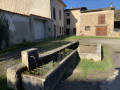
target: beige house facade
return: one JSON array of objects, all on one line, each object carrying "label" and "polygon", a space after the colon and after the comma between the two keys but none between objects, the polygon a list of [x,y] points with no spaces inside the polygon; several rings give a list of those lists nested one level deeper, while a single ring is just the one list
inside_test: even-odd
[{"label": "beige house facade", "polygon": [[[117,27],[120,25],[119,22],[119,18],[118,18],[120,13],[118,9],[118,11],[115,11],[115,7],[111,7],[113,6],[110,7],[97,9],[89,10],[88,11],[86,7],[78,8],[73,8],[64,10],[65,14],[64,16],[65,18],[65,34],[68,35],[85,36],[95,36],[112,37],[120,37],[120,28]],[[116,26],[117,28],[115,28]]]},{"label": "beige house facade", "polygon": [[64,16],[65,30],[65,34],[68,35],[77,35],[78,32],[80,28],[80,15],[81,11],[86,10],[88,9],[85,7],[81,7],[83,8],[73,8],[64,10]]},{"label": "beige house facade", "polygon": [[66,7],[65,3],[61,0],[51,0],[51,20],[48,21],[49,29],[47,33],[47,36],[50,37],[57,37],[65,35],[64,34],[64,7]]},{"label": "beige house facade", "polygon": [[97,36],[112,37],[120,37],[120,33],[118,28],[116,31],[115,27],[116,25],[115,20],[116,22],[115,13],[115,7],[109,7],[107,8],[103,8],[91,10],[82,11],[80,15],[80,30],[78,34],[78,35],[85,36]]},{"label": "beige house facade", "polygon": [[103,8],[99,9],[91,10],[82,11],[80,15],[80,30],[78,34],[78,35],[85,36],[111,36],[109,37],[113,36],[114,30],[114,8],[110,8],[112,7],[108,8]]}]

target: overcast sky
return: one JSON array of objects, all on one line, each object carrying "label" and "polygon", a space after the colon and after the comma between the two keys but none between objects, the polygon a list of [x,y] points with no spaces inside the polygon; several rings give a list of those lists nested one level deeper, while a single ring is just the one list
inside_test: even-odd
[{"label": "overcast sky", "polygon": [[70,8],[72,5],[74,8],[83,7],[87,6],[88,9],[95,9],[99,8],[110,7],[110,3],[114,3],[113,4],[114,7],[115,5],[116,9],[120,9],[120,0],[63,0],[67,6],[66,9]]}]

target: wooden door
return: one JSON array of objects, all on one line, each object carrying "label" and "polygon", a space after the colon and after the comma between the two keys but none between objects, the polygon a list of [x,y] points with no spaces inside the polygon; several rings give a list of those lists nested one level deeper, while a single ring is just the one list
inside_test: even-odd
[{"label": "wooden door", "polygon": [[97,27],[96,28],[96,36],[107,36],[107,26],[99,26]]}]

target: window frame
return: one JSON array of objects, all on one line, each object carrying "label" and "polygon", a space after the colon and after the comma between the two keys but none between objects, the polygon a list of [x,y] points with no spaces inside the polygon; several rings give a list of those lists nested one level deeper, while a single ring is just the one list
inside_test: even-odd
[{"label": "window frame", "polygon": [[61,21],[62,17],[62,13],[60,9],[59,11],[59,18]]},{"label": "window frame", "polygon": [[69,25],[70,25],[70,18],[67,18],[66,20],[66,24]]},{"label": "window frame", "polygon": [[66,16],[70,16],[70,13],[67,13]]},{"label": "window frame", "polygon": [[56,20],[56,10],[54,6],[53,9],[53,19]]},{"label": "window frame", "polygon": [[61,26],[60,28],[60,35],[61,33]]},{"label": "window frame", "polygon": [[[73,35],[76,35],[76,28],[73,28]],[[75,32],[75,33],[74,34],[74,32]]]},{"label": "window frame", "polygon": [[91,26],[85,26],[85,31],[90,31],[91,30]]}]

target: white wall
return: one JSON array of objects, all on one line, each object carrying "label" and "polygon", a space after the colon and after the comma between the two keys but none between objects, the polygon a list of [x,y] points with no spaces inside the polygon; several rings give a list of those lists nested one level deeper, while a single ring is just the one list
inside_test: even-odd
[{"label": "white wall", "polygon": [[32,37],[30,33],[31,33],[30,28],[30,22],[29,24],[30,17],[19,15],[6,12],[1,11],[1,13],[3,13],[5,15],[9,22],[10,37],[10,41],[12,45],[13,44],[22,43],[24,41],[22,40],[31,41],[32,39]]}]

